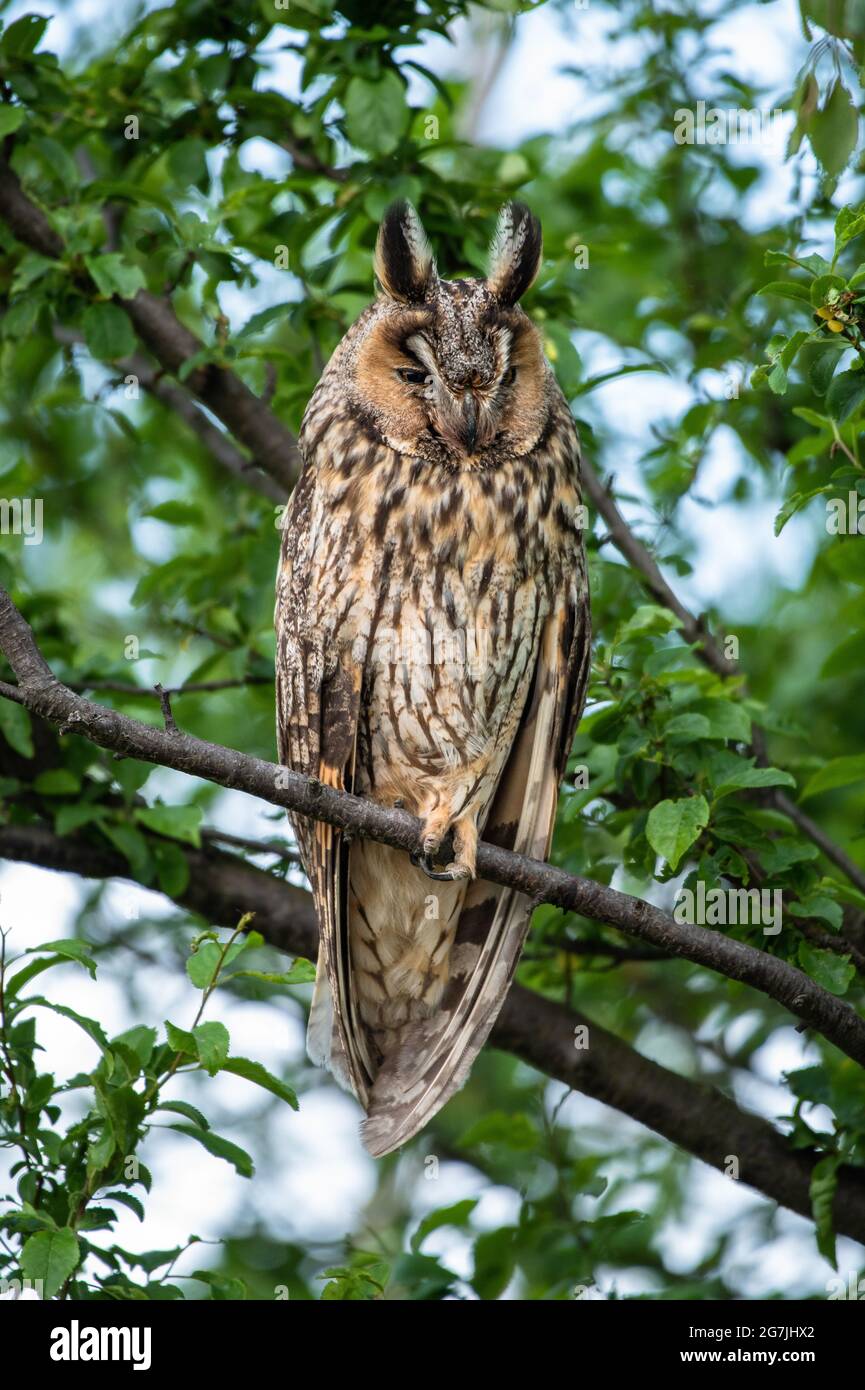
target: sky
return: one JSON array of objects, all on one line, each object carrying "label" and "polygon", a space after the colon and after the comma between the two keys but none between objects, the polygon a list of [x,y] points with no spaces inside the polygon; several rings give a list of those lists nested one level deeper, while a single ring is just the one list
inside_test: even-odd
[{"label": "sky", "polygon": [[[166,1132],[150,1141],[143,1156],[155,1176],[145,1232],[124,1210],[115,1237],[130,1248],[169,1248],[192,1232],[211,1240],[235,1226],[232,1211],[258,1217],[277,1237],[327,1240],[354,1229],[374,1189],[373,1165],[359,1144],[357,1106],[329,1084],[303,1094],[300,1113],[280,1111],[265,1151],[249,1133],[260,1107],[259,1092],[238,1078],[223,1076],[206,1091],[208,1108],[217,1103],[227,1119],[220,1131],[253,1150],[260,1176],[254,1187],[184,1138]],[[567,66],[638,61],[638,50],[616,43],[610,12],[591,5],[540,9],[521,18],[515,42],[474,117],[477,138],[506,146],[571,120],[576,101],[593,100],[560,71]],[[807,563],[813,535],[806,517],[795,518],[776,541],[771,530],[779,493],[767,482],[745,528],[740,509],[685,503],[682,520],[696,540],[694,574],[679,592],[697,611],[716,603],[731,620],[753,617],[755,603],[776,582],[794,586]],[[85,889],[79,881],[25,865],[0,865],[0,918],[18,951],[71,932]],[[783,95],[802,48],[795,0],[736,9],[721,26],[734,71]],[[606,385],[591,397],[591,409],[618,433],[617,480],[626,491],[641,491],[637,461],[650,426],[692,397],[690,387],[671,379],[639,375]],[[666,1257],[674,1268],[690,1269],[718,1235],[758,1201],[753,1192],[694,1162],[686,1213],[661,1234]],[[754,1248],[747,1221],[732,1259],[747,1296],[772,1285],[794,1296],[822,1283],[832,1271],[815,1255],[810,1225],[789,1213],[781,1213],[782,1239]],[[255,1057],[281,1075],[304,1056],[303,1021],[297,1006],[265,1007],[219,998],[218,1015],[230,1028],[234,1052]],[[475,1224],[493,1226],[515,1215],[514,1194],[491,1187],[465,1165],[447,1163],[437,1183],[416,1182],[413,1197],[418,1214],[467,1196],[481,1196]],[[62,55],[75,43],[79,25],[122,28],[130,7],[101,0],[21,0],[7,14],[53,13],[45,44]],[[52,997],[84,1013],[95,1011],[108,1030],[129,1026],[125,992],[110,975],[94,984],[71,964],[53,971]],[[791,1026],[756,1056],[756,1078],[739,1099],[755,1111],[775,1116],[782,1096],[778,1076],[810,1060],[806,1044]],[[140,972],[141,1019],[190,1025],[199,996],[173,966]],[[50,1064],[69,1075],[96,1063],[95,1046],[70,1022],[47,1012],[38,1021]],[[784,130],[763,150],[766,172],[741,214],[752,227],[790,197],[790,171],[781,161]],[[268,808],[238,793],[223,793],[209,819],[221,828],[252,837],[271,834]],[[468,75],[478,67],[477,49],[458,24],[452,46],[436,38],[424,46],[423,61],[440,74]],[[582,1133],[641,1134],[638,1125],[577,1093],[563,1112]],[[101,907],[104,919],[165,916],[165,900],[132,885],[112,884]],[[701,498],[722,499],[737,468],[734,437],[720,433],[701,473]],[[275,286],[264,277],[256,293],[227,291],[222,305],[235,326],[269,302]],[[468,1271],[468,1247],[463,1237],[442,1230],[424,1248],[445,1253],[455,1269]],[[577,324],[574,337],[589,374],[617,364]],[[667,1065],[676,1065],[676,1038],[660,1032],[640,1040],[641,1050]],[[271,80],[290,92],[297,89],[297,59],[275,52]],[[161,771],[148,784],[148,794],[177,795],[180,775]],[[285,165],[260,141],[245,156],[278,173]],[[650,1291],[651,1278],[616,1275],[618,1293]],[[188,1271],[208,1262],[207,1247],[189,1253],[177,1268]],[[841,1240],[839,1268],[856,1267],[856,1246]],[[160,935],[142,926],[142,940],[151,954],[159,951]],[[145,554],[159,547],[158,528],[139,537]],[[708,374],[702,385],[711,396],[724,390],[719,374]],[[621,1198],[622,1207],[640,1203],[637,1177]],[[195,1101],[199,1092],[184,1079],[171,1093]],[[609,1295],[614,1281],[601,1272],[601,1294]],[[551,1103],[562,1093],[551,1083]]]}]

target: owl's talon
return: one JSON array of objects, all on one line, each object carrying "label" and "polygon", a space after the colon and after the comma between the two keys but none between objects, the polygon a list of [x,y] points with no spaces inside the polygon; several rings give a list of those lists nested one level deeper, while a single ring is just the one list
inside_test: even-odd
[{"label": "owl's talon", "polygon": [[434,859],[431,853],[424,849],[423,851],[415,850],[410,852],[410,862],[416,867],[422,870],[429,878],[439,880],[444,879],[446,875],[434,869]]},{"label": "owl's talon", "polygon": [[469,865],[454,860],[445,870],[439,871],[434,868],[435,860],[434,855],[426,851],[422,852],[415,850],[410,853],[410,861],[415,867],[419,868],[432,880],[449,882],[473,878],[473,874]]}]

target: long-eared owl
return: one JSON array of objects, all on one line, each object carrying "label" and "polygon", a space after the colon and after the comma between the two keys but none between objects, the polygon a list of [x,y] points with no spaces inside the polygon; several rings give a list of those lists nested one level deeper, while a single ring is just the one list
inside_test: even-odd
[{"label": "long-eared owl", "polygon": [[527,932],[531,905],[523,895],[475,878],[477,837],[538,858],[548,854],[560,783],[585,695],[590,653],[589,602],[581,524],[578,439],[570,412],[542,350],[541,337],[518,303],[540,270],[540,223],[522,204],[508,204],[500,214],[485,279],[441,280],[417,213],[403,201],[389,208],[379,231],[374,263],[380,293],[338,344],[308,404],[299,440],[304,466],[285,515],[276,604],[278,746],[282,763],[321,782],[414,813],[423,825],[414,856],[370,841],[352,840],[328,825],[296,818],[293,824],[314,897],[320,931],[317,976],[308,1031],[308,1054],[355,1094],[366,1112],[362,1137],[372,1155],[384,1155],[411,1138],[463,1083],[502,1006]]}]

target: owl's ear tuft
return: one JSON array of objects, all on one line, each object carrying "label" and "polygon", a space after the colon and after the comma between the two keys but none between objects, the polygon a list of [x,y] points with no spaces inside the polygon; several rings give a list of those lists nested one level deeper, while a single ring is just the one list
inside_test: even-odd
[{"label": "owl's ear tuft", "polygon": [[510,202],[501,209],[489,252],[488,287],[504,306],[514,305],[534,282],[540,268],[542,253],[542,235],[540,222],[526,206],[517,202]]},{"label": "owl's ear tuft", "polygon": [[419,302],[426,298],[431,284],[437,275],[431,248],[420,220],[413,206],[404,199],[392,204],[386,212],[378,233],[374,261],[375,275],[385,294],[400,301]]}]

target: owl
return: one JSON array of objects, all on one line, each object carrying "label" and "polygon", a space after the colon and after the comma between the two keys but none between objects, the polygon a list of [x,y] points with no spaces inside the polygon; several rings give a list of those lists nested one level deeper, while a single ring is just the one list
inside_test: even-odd
[{"label": "owl", "polygon": [[366,1113],[362,1139],[374,1157],[393,1151],[417,1133],[463,1083],[502,1006],[526,936],[532,905],[522,894],[475,877],[478,838],[540,859],[548,855],[560,784],[585,696],[590,652],[590,612],[582,532],[578,435],[535,328],[519,304],[541,267],[542,243],[539,221],[520,203],[501,210],[484,278],[442,280],[415,209],[403,201],[390,206],[378,232],[374,263],[379,294],[340,341],[308,403],[299,440],[304,467],[284,516],[276,601],[278,750],[281,763],[327,785],[413,812],[422,827],[412,856],[371,841],[353,840],[329,825],[297,818],[292,822],[316,906],[321,941],[307,1039],[309,1057],[355,1094]]}]

